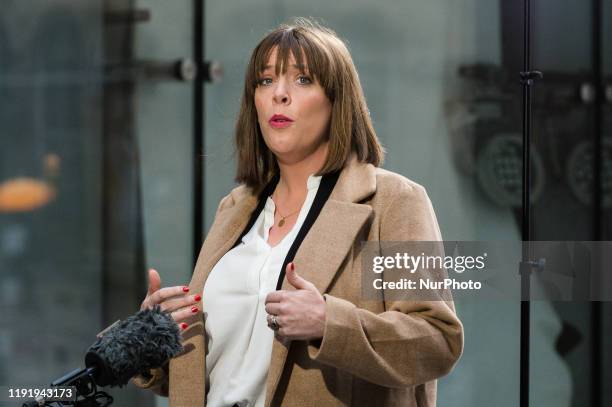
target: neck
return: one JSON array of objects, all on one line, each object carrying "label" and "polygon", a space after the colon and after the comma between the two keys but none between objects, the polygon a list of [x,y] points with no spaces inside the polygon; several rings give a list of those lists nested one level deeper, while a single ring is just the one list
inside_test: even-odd
[{"label": "neck", "polygon": [[291,201],[303,199],[307,192],[307,181],[309,176],[319,171],[323,166],[327,157],[328,145],[328,141],[319,146],[315,152],[303,157],[291,159],[277,158],[280,171],[280,178],[276,190],[276,196],[285,201]]}]

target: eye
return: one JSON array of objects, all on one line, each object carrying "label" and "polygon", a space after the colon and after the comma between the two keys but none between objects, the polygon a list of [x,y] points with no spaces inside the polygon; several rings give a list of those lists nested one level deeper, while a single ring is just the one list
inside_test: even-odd
[{"label": "eye", "polygon": [[[273,81],[272,80],[271,78],[262,78],[257,81],[257,85],[262,85],[264,86],[269,84]],[[271,82],[266,82],[269,81]]]},{"label": "eye", "polygon": [[303,75],[298,77],[298,82],[301,84],[311,84],[312,82],[312,80],[307,76],[303,76]]}]

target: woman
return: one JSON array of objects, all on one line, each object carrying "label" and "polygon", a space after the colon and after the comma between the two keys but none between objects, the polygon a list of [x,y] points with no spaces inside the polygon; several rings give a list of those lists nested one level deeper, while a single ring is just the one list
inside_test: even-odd
[{"label": "woman", "polygon": [[220,202],[213,224],[204,243],[189,287],[161,288],[158,274],[150,270],[150,288],[142,308],[160,304],[182,325],[185,351],[166,366],[134,379],[135,384],[170,397],[170,406],[356,405],[361,406],[433,406],[436,399],[436,379],[452,370],[462,351],[463,331],[451,301],[385,301],[383,292],[377,301],[364,299],[361,293],[362,241],[436,241],[441,239],[435,215],[424,188],[395,173],[379,168],[384,155],[374,131],[355,68],[346,46],[331,30],[301,18],[291,25],[283,25],[266,36],[255,49],[247,68],[245,86],[236,132],[238,186]]}]

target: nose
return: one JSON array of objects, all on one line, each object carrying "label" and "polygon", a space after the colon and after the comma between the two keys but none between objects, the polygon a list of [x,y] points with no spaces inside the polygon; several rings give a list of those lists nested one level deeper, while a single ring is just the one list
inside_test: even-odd
[{"label": "nose", "polygon": [[290,103],[290,97],[287,84],[285,78],[281,77],[278,82],[274,90],[273,98],[275,103],[280,104],[286,104]]}]

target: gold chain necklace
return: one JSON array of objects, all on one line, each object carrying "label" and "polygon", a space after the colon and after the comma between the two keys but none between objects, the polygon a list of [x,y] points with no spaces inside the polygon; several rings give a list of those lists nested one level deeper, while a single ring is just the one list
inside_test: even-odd
[{"label": "gold chain necklace", "polygon": [[284,226],[285,222],[285,219],[299,212],[301,208],[287,215],[283,216],[280,212],[279,208],[277,206],[276,209],[281,217],[281,219],[278,223],[278,227],[280,227]]}]

